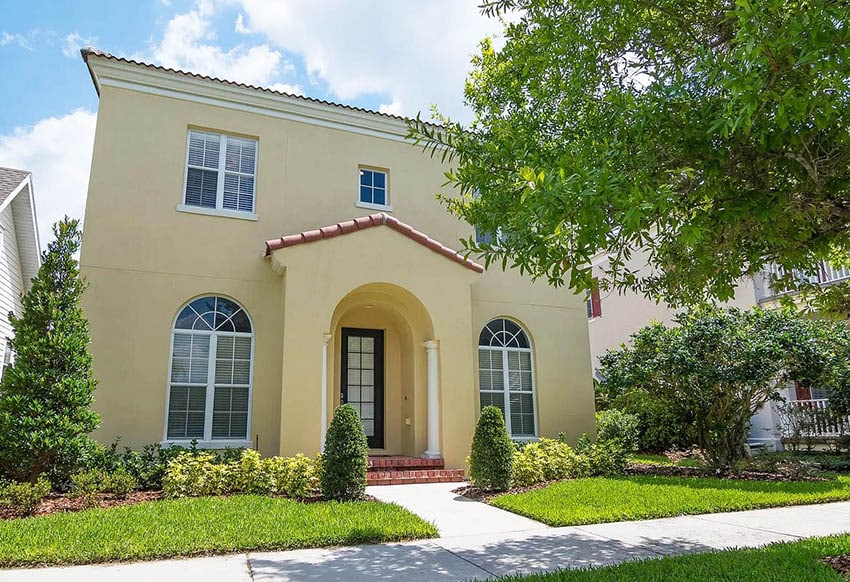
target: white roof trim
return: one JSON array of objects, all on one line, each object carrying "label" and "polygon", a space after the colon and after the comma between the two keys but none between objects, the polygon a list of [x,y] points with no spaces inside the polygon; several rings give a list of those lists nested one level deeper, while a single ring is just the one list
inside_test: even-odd
[{"label": "white roof trim", "polygon": [[0,212],[6,209],[14,198],[26,187],[31,185],[31,173],[28,173],[27,175],[19,184],[5,199],[0,206]]},{"label": "white roof trim", "polygon": [[122,62],[112,58],[89,53],[86,60],[99,94],[102,87],[114,87],[247,112],[398,141],[407,141],[408,128],[405,120],[347,108],[339,105],[320,103],[254,88],[231,85],[225,82],[207,79],[199,79],[180,72],[157,70],[146,65]]}]

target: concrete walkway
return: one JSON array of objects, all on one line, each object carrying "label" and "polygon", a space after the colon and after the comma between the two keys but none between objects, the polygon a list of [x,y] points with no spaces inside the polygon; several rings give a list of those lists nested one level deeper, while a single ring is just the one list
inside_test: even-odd
[{"label": "concrete walkway", "polygon": [[[611,564],[635,559],[707,551],[732,547],[755,547],[778,541],[791,541],[806,537],[850,532],[850,502],[584,526],[549,529],[531,521],[532,527],[523,530],[495,531],[527,525],[508,517],[491,513],[496,508],[456,506],[449,502],[453,497],[445,487],[441,493],[436,485],[408,486],[431,488],[421,496],[450,497],[441,502],[452,511],[462,512],[462,517],[435,515],[434,521],[468,533],[426,541],[284,552],[243,554],[219,557],[114,565],[0,571],[0,581],[54,582],[61,580],[84,580],[88,582],[162,580],[244,581],[301,580],[384,580],[398,582],[429,580],[449,581],[479,579],[508,574]],[[393,496],[412,506],[421,504],[413,493],[389,491],[380,496]],[[482,525],[463,521],[479,519],[494,529],[481,534]]]},{"label": "concrete walkway", "polygon": [[465,483],[435,483],[369,487],[366,492],[382,501],[398,504],[434,524],[439,530],[441,537],[450,537],[486,534],[503,534],[513,532],[549,528],[542,523],[451,493]]}]

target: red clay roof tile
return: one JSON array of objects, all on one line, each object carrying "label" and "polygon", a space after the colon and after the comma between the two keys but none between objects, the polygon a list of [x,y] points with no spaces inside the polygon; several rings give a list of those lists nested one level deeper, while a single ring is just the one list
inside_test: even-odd
[{"label": "red clay roof tile", "polygon": [[312,230],[285,236],[267,241],[265,255],[269,256],[273,251],[304,243],[330,238],[373,227],[385,225],[433,251],[446,257],[472,270],[480,273],[484,271],[484,267],[437,241],[429,237],[424,233],[401,221],[384,213],[376,213]]}]

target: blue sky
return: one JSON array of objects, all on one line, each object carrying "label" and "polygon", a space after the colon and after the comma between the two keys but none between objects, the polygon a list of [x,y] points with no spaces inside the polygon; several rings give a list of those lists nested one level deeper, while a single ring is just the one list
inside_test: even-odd
[{"label": "blue sky", "polygon": [[90,44],[115,55],[398,114],[413,115],[437,103],[440,110],[464,121],[470,117],[462,102],[463,83],[469,68],[469,60],[483,36],[498,35],[502,24],[479,15],[476,0],[114,0],[105,2],[0,0],[0,165],[32,170],[42,239],[46,239],[50,224],[65,214],[83,215],[98,100],[78,48]]}]

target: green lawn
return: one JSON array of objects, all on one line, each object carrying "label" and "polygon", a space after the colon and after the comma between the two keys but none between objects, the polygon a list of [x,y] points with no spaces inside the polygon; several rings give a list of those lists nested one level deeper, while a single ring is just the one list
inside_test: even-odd
[{"label": "green lawn", "polygon": [[501,582],[596,582],[629,581],[750,582],[804,581],[809,582],[840,582],[845,579],[829,567],[818,561],[820,557],[850,554],[850,536],[843,535],[790,543],[774,544],[761,549],[733,550],[625,563],[621,565],[584,570],[564,571],[548,574],[500,578]]},{"label": "green lawn", "polygon": [[834,480],[819,482],[780,482],[724,480],[707,478],[645,476],[577,479],[559,482],[546,487],[522,493],[501,495],[491,500],[493,505],[554,526],[561,526],[655,518],[680,515],[742,510],[766,507],[817,503],[850,499],[850,476],[842,476]]},{"label": "green lawn", "polygon": [[698,460],[687,458],[681,460],[675,463],[662,454],[646,453],[638,453],[633,456],[631,460],[636,463],[648,465],[661,466],[699,467],[701,464]]},{"label": "green lawn", "polygon": [[398,506],[376,502],[326,503],[302,503],[284,499],[259,496],[234,496],[178,499],[14,520],[0,521],[0,566],[11,566],[133,560],[253,550],[279,550],[323,546],[357,544],[433,537],[438,534],[435,527]]}]

